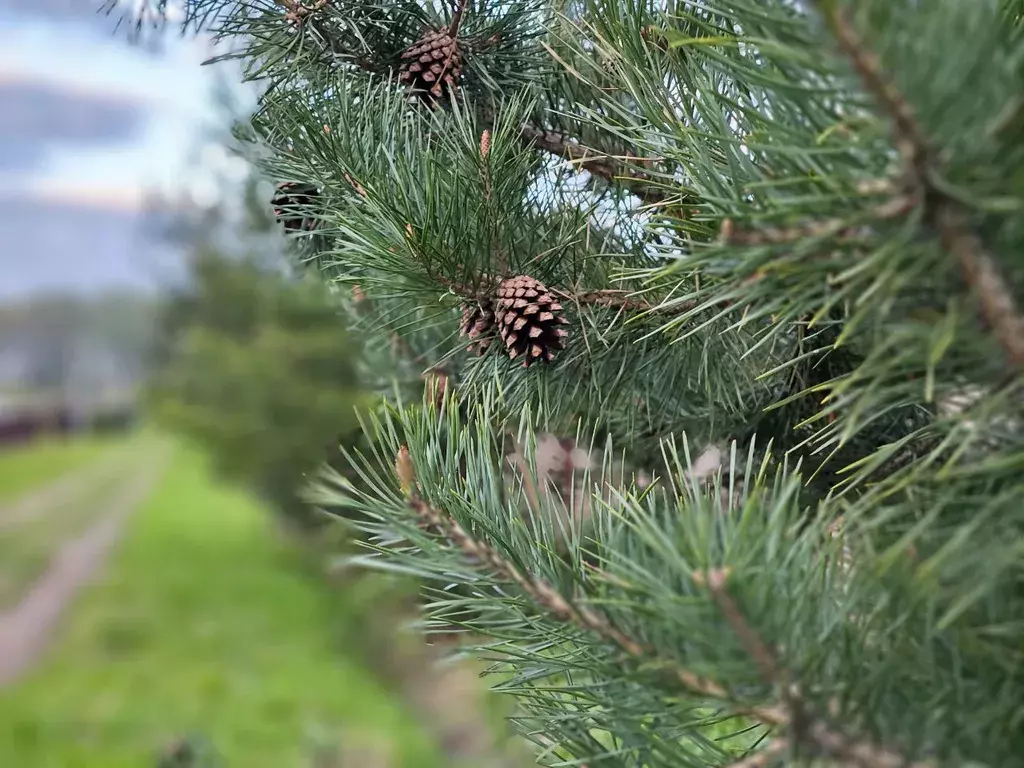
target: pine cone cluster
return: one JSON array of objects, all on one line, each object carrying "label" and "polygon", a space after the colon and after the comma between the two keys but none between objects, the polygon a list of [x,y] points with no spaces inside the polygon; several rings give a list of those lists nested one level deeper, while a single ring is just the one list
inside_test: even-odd
[{"label": "pine cone cluster", "polygon": [[526,274],[502,280],[497,287],[494,299],[486,298],[464,307],[462,317],[462,334],[474,340],[472,347],[481,355],[495,337],[500,338],[505,352],[512,360],[522,358],[524,368],[537,361],[550,362],[555,356],[556,351],[563,349],[568,331],[560,327],[569,322],[562,314],[562,307],[543,283]]},{"label": "pine cone cluster", "polygon": [[411,90],[431,105],[444,95],[445,86],[452,88],[457,88],[461,74],[461,58],[457,39],[450,35],[447,27],[436,30],[428,30],[409,48],[401,54],[401,63],[399,69],[399,81],[408,84]]},{"label": "pine cone cluster", "polygon": [[308,215],[308,210],[315,201],[320,192],[315,185],[302,182],[284,182],[277,185],[272,202],[275,217],[284,227],[287,232],[310,231],[316,228],[316,219]]}]

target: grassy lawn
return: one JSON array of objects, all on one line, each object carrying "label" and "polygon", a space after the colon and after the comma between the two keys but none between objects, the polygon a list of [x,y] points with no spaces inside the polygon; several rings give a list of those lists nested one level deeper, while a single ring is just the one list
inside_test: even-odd
[{"label": "grassy lawn", "polygon": [[314,740],[334,742],[349,732],[395,744],[395,766],[424,767],[441,765],[427,739],[365,669],[344,655],[336,640],[343,626],[360,620],[342,592],[330,590],[303,566],[297,553],[275,536],[269,517],[246,496],[213,483],[200,456],[179,448],[158,489],[135,515],[103,581],[86,593],[70,618],[66,631],[40,669],[0,697],[0,765],[24,768],[156,768],[155,754],[176,737],[196,735],[219,753],[218,768],[311,768]]},{"label": "grassy lawn", "polygon": [[97,437],[78,437],[71,439],[48,439],[28,446],[11,448],[0,448],[0,505],[9,502],[98,458],[107,450],[123,441],[119,438]]}]

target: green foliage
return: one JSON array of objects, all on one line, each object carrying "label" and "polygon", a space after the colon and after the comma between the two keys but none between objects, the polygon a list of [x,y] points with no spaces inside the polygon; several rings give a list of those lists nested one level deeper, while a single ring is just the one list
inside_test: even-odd
[{"label": "green foliage", "polygon": [[[399,55],[423,30],[448,20],[448,8],[351,0],[309,4],[191,0],[192,17],[210,19],[266,89],[254,118],[236,132],[270,177],[313,182],[321,192],[305,214],[320,222],[311,262],[333,283],[357,283],[370,299],[362,318],[421,370],[444,369],[453,384],[444,406],[403,407],[367,430],[377,445],[359,460],[361,486],[335,477],[320,502],[365,515],[374,565],[412,571],[442,586],[431,591],[433,621],[461,622],[493,639],[479,650],[496,657],[525,713],[517,722],[551,765],[721,765],[740,757],[760,736],[754,764],[1007,765],[1020,763],[1023,683],[1024,433],[1024,174],[1024,47],[1018,2],[946,0],[723,0],[466,3],[466,32],[508,25],[497,39],[506,68],[487,45],[465,40],[465,81],[441,109],[408,100],[392,78]],[[458,333],[460,307],[491,296],[497,279],[519,274],[543,280],[570,319],[568,348],[549,366],[517,367],[497,343],[475,359]],[[535,498],[534,454],[511,470],[508,454],[542,431],[595,437],[608,466],[569,486],[565,504]],[[728,445],[729,461],[698,476],[696,448]],[[593,512],[583,525],[577,495],[591,497]],[[408,492],[395,488],[395,455]]]},{"label": "green foliage", "polygon": [[335,457],[338,443],[351,444],[357,437],[356,407],[372,403],[360,385],[357,363],[360,348],[346,328],[322,283],[304,279],[292,279],[274,267],[249,259],[234,260],[212,249],[199,252],[195,258],[193,286],[168,301],[164,322],[170,359],[152,385],[152,399],[159,420],[205,445],[220,471],[256,489],[284,511],[302,517],[306,508],[297,500],[307,476],[324,461]]}]

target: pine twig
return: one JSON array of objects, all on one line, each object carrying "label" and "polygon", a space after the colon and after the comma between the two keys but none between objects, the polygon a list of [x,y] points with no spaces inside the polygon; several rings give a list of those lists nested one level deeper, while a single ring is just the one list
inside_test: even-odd
[{"label": "pine twig", "polygon": [[[752,230],[737,231],[731,219],[725,219],[721,225],[720,240],[723,244],[752,246],[796,243],[808,238],[837,237],[841,240],[854,239],[857,235],[856,228],[851,228],[847,219],[836,218],[832,219],[810,221],[804,224],[791,227],[768,227]],[[889,220],[899,218],[909,213],[920,203],[916,195],[899,194],[872,208],[868,213],[868,218],[875,220]]]},{"label": "pine twig", "polygon": [[837,3],[829,3],[826,13],[839,47],[849,60],[868,90],[891,119],[897,146],[904,160],[908,177],[917,197],[928,205],[927,218],[933,223],[943,247],[959,261],[966,282],[978,295],[984,320],[991,329],[1011,364],[1024,369],[1024,318],[996,260],[986,250],[980,238],[970,227],[964,206],[933,183],[934,153],[910,103],[891,80],[886,77],[878,57],[864,44],[849,18]]},{"label": "pine twig", "polygon": [[630,295],[627,291],[612,289],[599,289],[577,293],[558,291],[555,292],[567,299],[582,305],[588,305],[619,309],[632,312],[656,312],[666,314],[682,314],[690,311],[699,305],[697,301],[687,301],[664,309],[659,305]]},{"label": "pine twig", "polygon": [[[737,698],[719,683],[691,672],[672,661],[665,661],[662,667],[691,693],[732,704],[737,714],[756,718],[766,725],[783,727],[790,730],[789,739],[808,742],[829,757],[843,761],[860,768],[934,768],[930,762],[911,761],[894,751],[848,734],[806,711],[806,706],[798,686],[787,683],[788,674],[781,667],[775,654],[752,627],[726,590],[728,570],[716,570],[706,574],[694,574],[695,582],[707,587],[745,648],[757,662],[765,678],[784,687],[784,699],[781,704],[754,707],[736,706]],[[415,491],[412,463],[404,446],[395,468],[403,479],[410,505],[422,522],[443,534],[467,557],[520,587],[535,603],[557,619],[592,632],[610,641],[637,661],[650,662],[658,654],[612,625],[607,617],[587,607],[574,605],[567,600],[550,584],[536,576],[525,574],[487,543],[475,538],[450,516],[424,501]],[[764,763],[753,762],[753,768],[760,768]]]},{"label": "pine twig", "polygon": [[661,203],[667,195],[653,180],[648,174],[631,169],[624,163],[608,156],[599,154],[581,145],[566,135],[553,131],[548,131],[527,123],[520,126],[520,132],[524,141],[550,153],[561,156],[575,165],[609,182],[623,187],[648,203]]},{"label": "pine twig", "polygon": [[711,570],[706,576],[699,573],[694,574],[694,581],[707,588],[747,652],[757,663],[765,680],[773,684],[784,684],[783,675],[774,651],[767,646],[746,620],[725,587],[726,581],[730,574],[728,569]]},{"label": "pine twig", "polygon": [[454,39],[457,37],[468,1],[469,0],[455,0],[453,13],[451,22],[448,26],[449,30],[449,35]]},{"label": "pine twig", "polygon": [[[440,511],[412,493],[409,498],[409,504],[423,522],[443,534],[469,559],[492,570],[497,574],[520,587],[535,603],[557,619],[592,632],[610,641],[632,657],[642,661],[649,660],[649,650],[614,626],[605,616],[589,608],[572,605],[550,584],[532,575],[526,575],[488,544],[475,538],[450,516]],[[732,697],[720,684],[679,667],[673,667],[673,674],[690,692],[716,700],[728,700]],[[779,714],[766,709],[762,712],[769,721],[776,720]]]},{"label": "pine twig", "polygon": [[789,674],[781,665],[774,650],[770,648],[746,618],[728,591],[726,585],[729,575],[728,569],[715,569],[706,574],[695,573],[693,579],[698,585],[706,587],[746,651],[758,665],[765,680],[782,689],[785,724],[791,729],[790,739],[809,743],[828,756],[861,768],[934,768],[930,762],[912,761],[890,749],[850,735],[809,712],[799,686],[788,682]]}]

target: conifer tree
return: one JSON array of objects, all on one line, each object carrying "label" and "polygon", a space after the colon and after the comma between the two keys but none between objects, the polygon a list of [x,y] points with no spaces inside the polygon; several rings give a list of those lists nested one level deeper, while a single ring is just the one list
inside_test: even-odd
[{"label": "conifer tree", "polygon": [[[459,0],[455,5],[392,0],[188,0],[188,24],[218,30],[264,95],[237,136],[281,188],[275,203],[301,255],[335,284],[354,286],[368,322],[436,383],[422,403],[401,402],[367,427],[376,449],[353,458],[365,481],[357,487],[329,474],[317,495],[324,507],[357,509],[369,522],[369,562],[423,577],[427,628],[460,625],[518,703],[515,726],[538,746],[537,761],[547,765],[697,766],[850,765],[862,767],[1024,764],[1024,379],[1024,39],[1020,3],[1012,0]],[[570,438],[590,449],[569,484],[539,472],[541,431]]]}]

